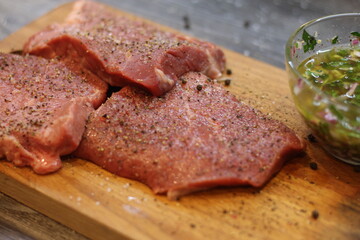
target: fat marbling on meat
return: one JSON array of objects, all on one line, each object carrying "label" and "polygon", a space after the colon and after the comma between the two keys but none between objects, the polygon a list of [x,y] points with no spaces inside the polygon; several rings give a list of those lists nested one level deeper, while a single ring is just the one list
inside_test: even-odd
[{"label": "fat marbling on meat", "polygon": [[32,36],[23,47],[25,52],[49,58],[59,57],[63,58],[77,58],[82,59],[81,64],[86,68],[91,70],[105,81],[114,86],[136,85],[148,90],[154,95],[159,96],[170,90],[181,75],[190,71],[202,72],[212,78],[220,77],[225,65],[225,58],[221,49],[213,44],[185,36],[164,31],[146,22],[125,17],[111,11],[101,4],[91,1],[77,1],[64,24],[54,24]]},{"label": "fat marbling on meat", "polygon": [[[34,56],[22,56],[10,54],[0,53],[0,91],[1,95],[0,108],[0,158],[5,158],[18,166],[30,166],[37,174],[44,174],[56,171],[62,166],[60,156],[71,153],[77,148],[85,128],[86,119],[93,108],[99,106],[106,98],[107,85],[91,73],[77,68],[74,62],[72,70],[56,60],[48,60]],[[69,61],[69,68],[72,63]]]},{"label": "fat marbling on meat", "polygon": [[303,150],[304,146],[293,131],[278,121],[273,120],[239,101],[221,85],[199,73],[192,72],[182,76],[173,89],[162,97],[152,96],[142,90],[128,86],[113,94],[100,108],[90,115],[83,138],[75,155],[83,159],[87,159],[120,176],[137,180],[146,184],[156,193],[166,194],[172,199],[197,190],[219,186],[242,185],[262,186],[281,168],[285,160],[290,156]]}]

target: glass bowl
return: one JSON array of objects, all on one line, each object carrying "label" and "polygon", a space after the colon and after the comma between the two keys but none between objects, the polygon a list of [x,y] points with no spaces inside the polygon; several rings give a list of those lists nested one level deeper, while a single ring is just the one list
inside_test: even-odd
[{"label": "glass bowl", "polygon": [[[336,158],[348,163],[356,165],[360,165],[360,105],[344,101],[342,96],[335,97],[325,92],[318,86],[299,72],[298,68],[303,62],[316,54],[320,54],[334,48],[360,48],[360,13],[345,13],[323,17],[310,21],[301,26],[292,34],[287,42],[285,52],[285,62],[291,91],[296,107],[311,130],[316,139],[325,150]],[[360,95],[360,75],[358,74],[359,79],[354,80],[359,82],[353,85]],[[358,65],[360,70],[360,62]]]}]

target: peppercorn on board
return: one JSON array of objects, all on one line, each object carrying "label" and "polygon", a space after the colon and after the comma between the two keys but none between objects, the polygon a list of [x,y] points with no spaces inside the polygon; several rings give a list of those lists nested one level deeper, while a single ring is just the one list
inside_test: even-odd
[{"label": "peppercorn on board", "polygon": [[[232,70],[231,83],[227,88],[246,103],[283,122],[291,128],[309,144],[304,156],[293,159],[286,163],[282,170],[261,189],[245,187],[220,188],[188,195],[177,201],[170,201],[164,196],[155,195],[143,184],[116,176],[89,162],[79,159],[64,159],[64,167],[57,173],[43,176],[37,175],[28,168],[17,168],[4,160],[0,160],[0,191],[91,238],[98,239],[102,238],[111,239],[131,238],[136,239],[240,239],[355,239],[360,238],[360,173],[353,167],[340,162],[325,154],[316,142],[307,140],[310,133],[297,112],[291,98],[288,87],[286,73],[282,70],[234,52],[224,49],[227,59],[227,67]],[[0,42],[0,51],[7,52],[21,49],[24,42],[29,36],[53,22],[61,22],[66,14],[71,8],[72,2],[58,8],[21,29]],[[134,16],[118,10],[113,11],[134,18]],[[161,25],[163,29],[175,31]]]}]

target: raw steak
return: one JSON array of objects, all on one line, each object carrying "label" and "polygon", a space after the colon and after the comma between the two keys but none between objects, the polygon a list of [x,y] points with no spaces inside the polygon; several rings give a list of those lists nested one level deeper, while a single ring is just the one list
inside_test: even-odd
[{"label": "raw steak", "polygon": [[108,10],[105,6],[91,1],[77,1],[64,24],[52,25],[31,37],[24,47],[25,52],[49,58],[59,57],[64,58],[80,58],[84,66],[92,71],[105,81],[114,86],[136,85],[146,89],[154,95],[159,96],[170,90],[181,75],[190,71],[202,72],[212,78],[220,77],[225,65],[225,58],[223,52],[213,44],[188,37],[160,30],[151,24],[140,21],[132,20]]},{"label": "raw steak", "polygon": [[54,60],[48,60],[33,56],[22,56],[0,53],[0,91],[1,95],[0,108],[0,158],[6,158],[17,166],[31,166],[34,171],[39,174],[45,174],[55,171],[61,167],[60,155],[69,154],[77,148],[85,128],[86,120],[92,109],[99,106],[105,100],[107,85],[91,73],[82,70],[70,71],[64,64]]},{"label": "raw steak", "polygon": [[267,181],[281,168],[284,162],[289,156],[299,152],[304,148],[303,144],[292,131],[280,122],[273,120],[240,102],[219,84],[199,73],[192,72],[183,76],[173,89],[162,97],[154,97],[141,90],[131,87],[125,87],[120,91],[114,94],[100,108],[90,115],[83,138],[75,155],[83,159],[87,159],[120,176],[140,181],[146,184],[156,193],[167,193],[169,198],[173,199],[190,192],[222,185],[244,185],[261,186]]}]

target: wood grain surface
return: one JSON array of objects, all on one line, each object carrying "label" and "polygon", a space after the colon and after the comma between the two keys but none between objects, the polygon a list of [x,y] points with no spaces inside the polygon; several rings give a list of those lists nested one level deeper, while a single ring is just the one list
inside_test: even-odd
[{"label": "wood grain surface", "polygon": [[[115,176],[90,163],[80,159],[65,159],[63,168],[58,173],[40,177],[27,168],[16,168],[6,161],[0,161],[0,191],[90,238],[97,239],[119,239],[123,238],[142,239],[360,239],[360,173],[353,167],[340,162],[330,157],[315,143],[308,142],[306,155],[289,161],[284,167],[264,188],[260,189],[238,187],[234,188],[220,188],[183,197],[178,201],[169,201],[163,196],[156,196],[143,184]],[[294,108],[288,88],[286,75],[283,70],[234,52],[225,49],[229,69],[233,71],[231,84],[229,90],[247,103],[280,120],[296,131],[301,138],[306,139],[309,132]],[[52,227],[60,231],[63,227],[65,235],[58,234],[58,239],[82,239],[82,236],[54,222],[46,221],[45,231],[38,230],[32,232],[32,224],[42,226],[42,222],[30,221],[35,211],[19,208],[17,212],[9,205],[0,205],[0,212],[13,211],[12,214],[0,215],[0,221],[8,224],[3,227],[10,234],[20,228],[28,235],[22,239],[50,239]],[[19,30],[0,42],[0,51],[19,50],[28,36],[54,21],[61,21],[71,5],[65,5]],[[31,224],[18,226],[17,213],[21,213],[18,218],[28,218]],[[317,162],[318,170],[312,170],[309,166],[310,162]],[[16,205],[15,201],[1,194],[0,199],[8,199]],[[117,11],[121,14],[129,14]]]}]

